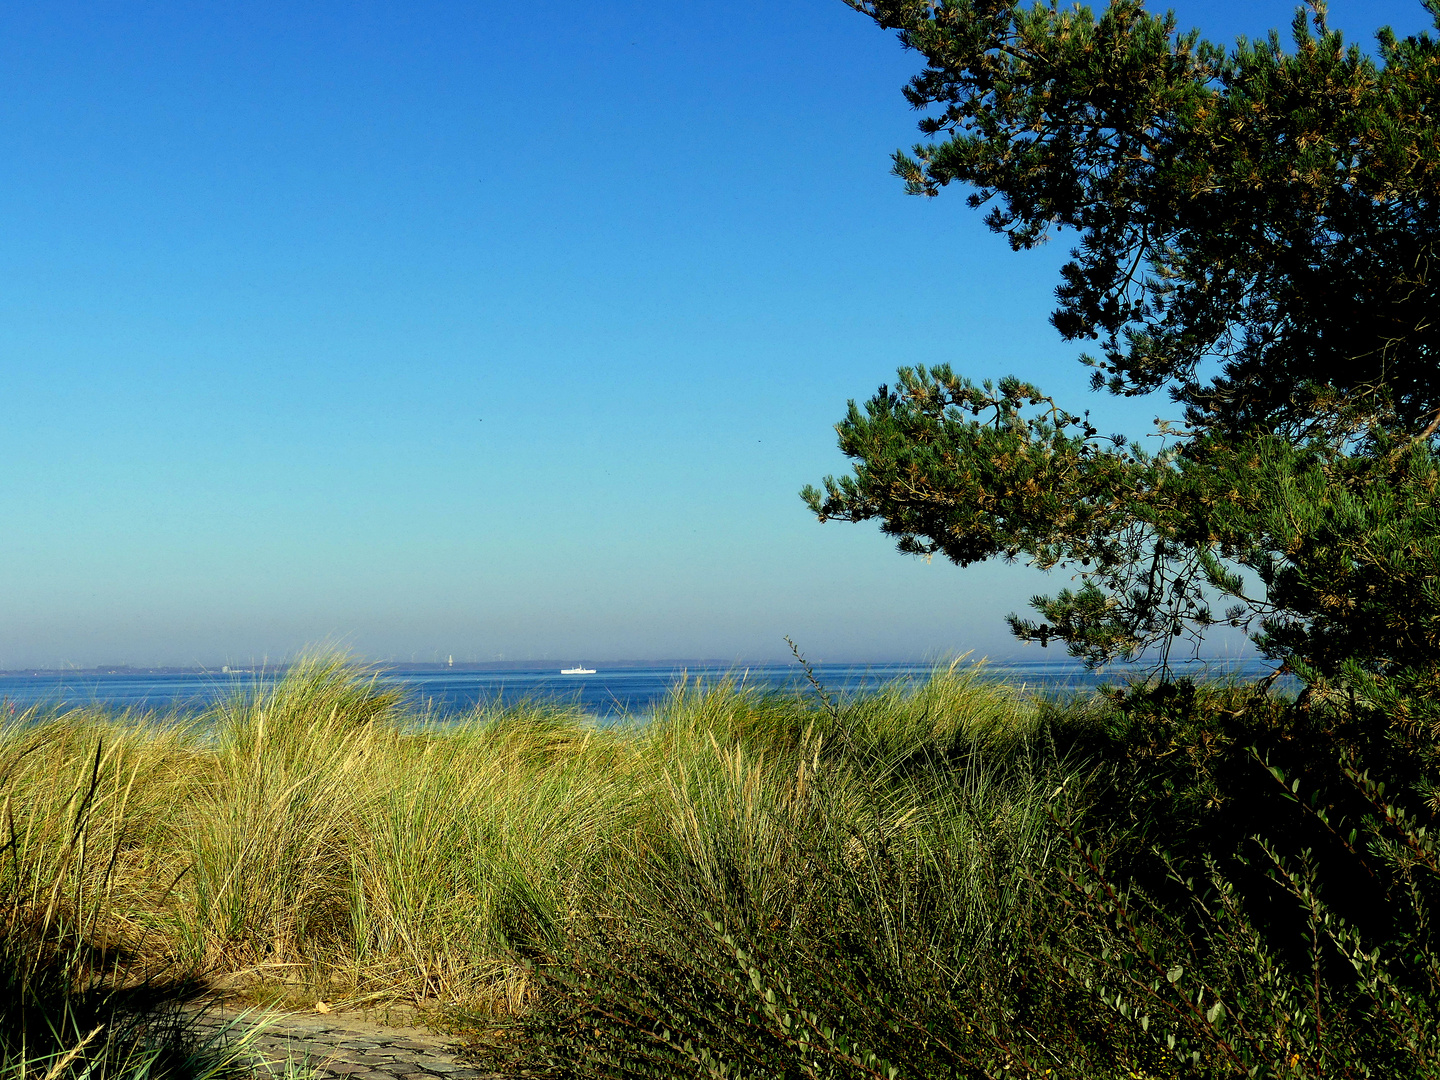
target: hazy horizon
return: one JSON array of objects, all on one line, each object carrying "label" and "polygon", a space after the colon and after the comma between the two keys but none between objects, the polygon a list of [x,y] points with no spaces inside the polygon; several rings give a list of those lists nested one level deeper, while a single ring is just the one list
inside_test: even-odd
[{"label": "hazy horizon", "polygon": [[[747,668],[793,668],[798,672],[804,668],[793,658],[656,657],[652,658],[531,657],[520,659],[486,660],[454,658],[452,662],[416,658],[369,658],[350,655],[345,658],[360,670],[549,671],[560,665],[582,663],[604,670],[681,669],[743,671]],[[945,668],[957,663],[963,666],[1009,668],[1081,668],[1084,662],[1052,647],[1047,655],[1041,649],[1018,651],[1010,655],[955,654],[950,656],[884,659],[806,656],[805,663],[815,668]],[[310,652],[286,658],[259,657],[249,660],[232,660],[222,664],[137,664],[121,663],[0,666],[0,675],[14,676],[35,672],[50,674],[107,674],[161,672],[216,674],[249,674],[283,671],[312,657]],[[1252,649],[1239,654],[1212,653],[1193,657],[1188,653],[1171,657],[1173,667],[1189,664],[1264,663]],[[1120,671],[1154,666],[1149,658],[1117,663],[1103,666]]]}]

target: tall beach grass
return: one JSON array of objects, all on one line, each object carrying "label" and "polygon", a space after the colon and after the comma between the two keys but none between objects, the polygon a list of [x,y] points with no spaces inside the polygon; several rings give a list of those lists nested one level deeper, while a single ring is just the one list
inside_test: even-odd
[{"label": "tall beach grass", "polygon": [[817,693],[766,693],[739,680],[680,681],[645,721],[600,725],[570,705],[526,701],[438,721],[342,658],[314,657],[279,680],[189,718],[92,709],[23,714],[0,731],[0,1075],[207,1077],[238,1068],[234,1057],[190,1039],[175,1002],[212,991],[291,1008],[408,1007],[467,1035],[476,1061],[529,1076],[1058,1077],[1440,1076],[1440,1052],[1427,1034],[1440,1019],[1439,846],[1423,805],[1353,766],[1359,720],[1247,687],[1170,684],[1066,701],[1039,700],[959,664],[843,700]]},{"label": "tall beach grass", "polygon": [[153,828],[153,806],[131,796],[163,777],[140,778],[145,764],[164,755],[168,734],[158,728],[143,735],[136,718],[45,717],[34,711],[16,716],[0,738],[0,1078],[154,1080],[210,1080],[247,1076],[246,1051],[264,1025],[223,1026],[200,1034],[194,1013],[181,1007],[196,996],[189,971],[170,966],[143,912],[154,907],[154,883],[145,880],[149,859],[131,830]]},{"label": "tall beach grass", "polygon": [[[700,889],[718,912],[733,909],[758,922],[806,920],[811,829],[842,837],[845,858],[875,871],[877,853],[904,845],[916,866],[963,843],[969,829],[1013,829],[1022,848],[1035,792],[1021,788],[1041,773],[1034,706],[957,668],[941,672],[917,689],[888,688],[830,711],[803,696],[767,694],[732,682],[679,684],[645,724],[597,725],[573,707],[528,702],[427,724],[401,697],[343,659],[323,656],[297,665],[274,686],[232,698],[189,720],[86,708],[12,723],[0,734],[0,782],[18,820],[70,822],[83,798],[88,825],[77,845],[60,826],[22,838],[39,880],[92,897],[75,935],[100,954],[121,949],[138,961],[298,1003],[401,1001],[475,1012],[511,1012],[534,996],[524,959],[555,956],[581,922],[641,920],[657,889]],[[934,790],[931,764],[962,759],[969,776],[963,797]],[[976,898],[957,880],[953,892],[966,920],[984,920]]]},{"label": "tall beach grass", "polygon": [[[89,708],[23,716],[0,731],[0,790],[8,845],[0,854],[9,972],[46,991],[3,1013],[7,1062],[83,1064],[102,1019],[115,1074],[165,1044],[166,1061],[185,1061],[182,1038],[156,1041],[163,1017],[132,991],[213,992],[290,1008],[408,1008],[468,1034],[476,1059],[496,1068],[559,1076],[1009,1076],[1160,1077],[1227,1075],[1208,1043],[1184,1062],[1140,1022],[1139,1006],[1103,983],[1136,957],[1184,955],[1187,972],[1218,962],[1214,935],[1192,942],[1103,862],[1134,839],[1122,820],[1135,792],[1106,754],[1138,764],[1141,787],[1189,744],[1127,729],[1140,723],[1105,697],[1048,702],[987,679],[981,669],[957,664],[852,697],[762,691],[739,680],[679,681],[645,721],[599,724],[570,705],[527,701],[437,720],[345,659],[321,656],[296,665],[281,679],[187,718]],[[1186,705],[1230,716],[1249,690],[1217,687]],[[1234,957],[1203,995],[1251,963]],[[54,1029],[41,1051],[34,1032]]]}]

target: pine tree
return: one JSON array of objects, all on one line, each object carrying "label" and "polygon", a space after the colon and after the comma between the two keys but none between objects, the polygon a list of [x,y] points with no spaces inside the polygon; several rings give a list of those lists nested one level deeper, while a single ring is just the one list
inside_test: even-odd
[{"label": "pine tree", "polygon": [[[1115,0],[1097,19],[1088,8],[1021,7],[998,0],[846,0],[924,56],[925,68],[904,89],[930,139],[894,159],[909,192],[932,197],[954,181],[970,187],[969,201],[1017,251],[1070,231],[1078,237],[1062,271],[1052,323],[1066,340],[1093,342],[1092,385],[1120,396],[1166,390],[1178,408],[1162,453],[1147,453],[1014,378],[976,384],[944,366],[905,368],[862,407],[853,403],[836,430],[855,471],[802,492],[819,519],[878,520],[905,553],[940,554],[963,566],[996,557],[1076,570],[1081,587],[1032,600],[1038,618],[1010,618],[1021,640],[1059,641],[1092,664],[1196,641],[1220,621],[1247,628],[1265,654],[1312,681],[1380,694],[1384,685],[1440,687],[1440,464],[1440,43],[1429,33],[1402,40],[1381,29],[1375,58],[1344,42],[1318,2],[1296,14],[1288,49],[1277,34],[1224,49],[1129,0]],[[1424,0],[1438,27],[1440,0]]]}]

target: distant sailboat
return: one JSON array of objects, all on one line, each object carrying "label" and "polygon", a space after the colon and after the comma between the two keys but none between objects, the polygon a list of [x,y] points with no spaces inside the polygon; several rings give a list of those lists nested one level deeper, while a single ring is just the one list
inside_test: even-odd
[{"label": "distant sailboat", "polygon": [[596,674],[595,669],[591,669],[580,666],[566,669],[561,669],[560,673],[563,675],[581,675]]}]

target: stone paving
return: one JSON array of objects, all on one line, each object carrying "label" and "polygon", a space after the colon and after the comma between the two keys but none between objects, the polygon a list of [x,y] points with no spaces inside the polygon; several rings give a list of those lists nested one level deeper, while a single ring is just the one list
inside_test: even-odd
[{"label": "stone paving", "polygon": [[456,1061],[459,1042],[418,1028],[391,1027],[351,1017],[312,1013],[242,1013],[233,1009],[212,1007],[199,1016],[198,1027],[212,1031],[227,1029],[231,1037],[263,1024],[250,1047],[258,1078],[283,1077],[291,1066],[313,1071],[314,1080],[477,1080],[496,1076]]}]

